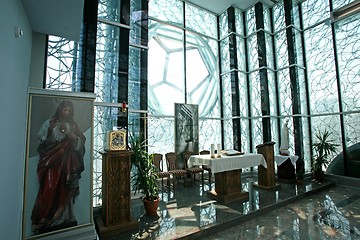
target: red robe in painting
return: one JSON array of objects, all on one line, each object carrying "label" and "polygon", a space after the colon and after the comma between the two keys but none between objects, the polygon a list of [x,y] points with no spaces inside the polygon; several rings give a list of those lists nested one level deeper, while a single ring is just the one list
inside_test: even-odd
[{"label": "red robe in painting", "polygon": [[78,184],[81,174],[84,170],[83,156],[85,151],[84,147],[85,137],[80,131],[75,122],[72,127],[74,132],[78,137],[78,141],[81,141],[81,147],[78,149],[74,149],[74,142],[67,137],[60,141],[52,142],[47,140],[41,143],[38,149],[39,153],[39,160],[37,170],[39,185],[39,189],[35,203],[32,212],[32,229],[35,231],[56,224],[61,221],[69,221],[69,219],[61,219],[65,211],[71,211],[67,215],[72,215],[71,202],[79,193],[79,188]]}]

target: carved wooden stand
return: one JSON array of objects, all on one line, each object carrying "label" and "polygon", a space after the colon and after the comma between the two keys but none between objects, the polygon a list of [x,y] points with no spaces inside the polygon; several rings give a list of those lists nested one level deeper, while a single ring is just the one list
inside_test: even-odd
[{"label": "carved wooden stand", "polygon": [[130,210],[131,209],[130,182],[130,160],[132,152],[125,150],[121,151],[108,151],[102,153],[102,169],[103,173],[102,178],[102,216],[97,217],[95,220],[100,238],[116,234],[127,231],[138,226],[138,224],[136,220],[132,218]]},{"label": "carved wooden stand", "polygon": [[263,155],[267,164],[267,168],[264,167],[260,165],[258,167],[258,184],[253,186],[265,189],[271,190],[275,190],[279,188],[280,186],[275,183],[275,177],[274,156],[274,146],[275,142],[270,142],[262,144],[261,144],[257,146],[257,153]]}]

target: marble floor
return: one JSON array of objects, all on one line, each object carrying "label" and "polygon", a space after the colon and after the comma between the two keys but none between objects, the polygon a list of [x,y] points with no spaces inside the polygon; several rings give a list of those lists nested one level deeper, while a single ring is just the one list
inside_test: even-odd
[{"label": "marble floor", "polygon": [[219,239],[360,239],[360,186],[356,187],[338,184],[332,179],[326,179],[321,183],[316,182],[310,178],[305,179],[304,184],[277,182],[277,189],[269,190],[256,187],[257,179],[257,174],[242,174],[242,189],[249,192],[249,199],[245,201],[236,201],[225,204],[221,204],[207,197],[207,192],[210,188],[214,188],[214,183],[210,186],[206,181],[203,187],[200,181],[196,181],[194,186],[183,186],[180,182],[174,190],[165,188],[161,193],[161,199],[158,210],[158,216],[152,217],[145,215],[141,200],[137,198],[132,199],[132,216],[138,220],[138,227],[121,234],[101,239],[111,240],[116,239],[206,239],[214,240]]}]

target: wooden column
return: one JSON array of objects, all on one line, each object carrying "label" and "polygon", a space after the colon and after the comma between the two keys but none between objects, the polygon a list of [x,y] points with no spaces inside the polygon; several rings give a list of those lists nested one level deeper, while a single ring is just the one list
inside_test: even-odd
[{"label": "wooden column", "polygon": [[275,183],[275,177],[274,156],[274,146],[275,142],[266,142],[268,143],[261,144],[256,147],[257,149],[257,153],[263,155],[267,164],[267,168],[266,168],[261,165],[258,166],[258,182],[257,186],[261,188],[271,189],[275,189],[277,186]]},{"label": "wooden column", "polygon": [[107,151],[102,153],[102,174],[102,216],[95,219],[97,225],[99,237],[103,237],[112,235],[127,231],[138,226],[137,221],[131,217],[130,174],[130,161],[132,152],[125,150],[121,151]]}]

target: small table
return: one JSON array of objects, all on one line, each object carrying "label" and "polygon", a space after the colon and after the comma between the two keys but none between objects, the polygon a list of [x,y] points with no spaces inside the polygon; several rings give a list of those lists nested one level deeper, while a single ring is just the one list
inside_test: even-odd
[{"label": "small table", "polygon": [[296,179],[295,167],[296,163],[299,157],[295,155],[285,156],[281,155],[277,155],[276,157],[275,155],[275,161],[277,165],[277,176],[278,180],[291,181],[295,181]]},{"label": "small table", "polygon": [[254,154],[250,153],[250,154],[237,155],[233,156],[221,156],[221,158],[213,158],[209,155],[193,155],[189,157],[188,164],[189,167],[196,165],[208,165],[211,169],[215,176],[215,190],[211,190],[207,192],[209,198],[216,200],[221,203],[225,203],[240,199],[244,200],[248,199],[249,193],[242,191],[241,186],[241,169],[261,165],[266,168],[267,166],[266,162],[262,154]]}]

